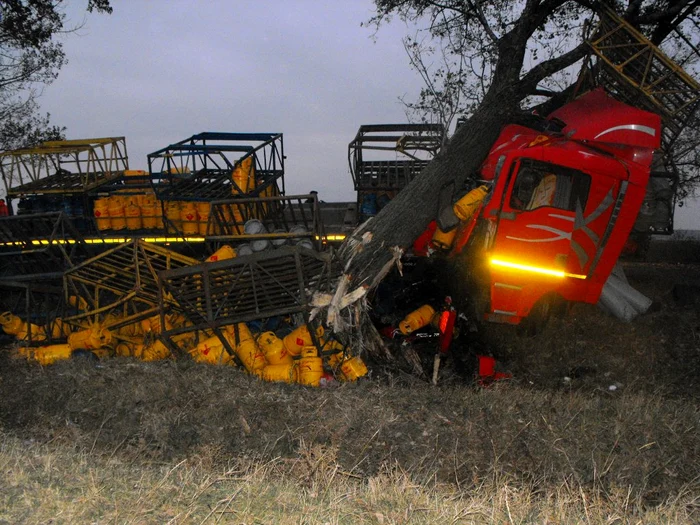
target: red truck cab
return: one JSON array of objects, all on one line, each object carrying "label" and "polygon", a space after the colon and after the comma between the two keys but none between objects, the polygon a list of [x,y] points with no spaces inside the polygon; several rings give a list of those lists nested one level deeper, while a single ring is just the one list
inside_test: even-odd
[{"label": "red truck cab", "polygon": [[472,234],[468,244],[479,244],[489,289],[485,316],[488,320],[517,324],[547,298],[556,296],[571,301],[596,303],[630,233],[644,198],[654,150],[660,146],[661,126],[660,116],[619,103],[601,90],[595,90],[566,105],[549,117],[564,127],[560,132],[543,132],[517,125],[506,125],[482,166],[481,177],[492,185],[473,226],[464,229]]}]

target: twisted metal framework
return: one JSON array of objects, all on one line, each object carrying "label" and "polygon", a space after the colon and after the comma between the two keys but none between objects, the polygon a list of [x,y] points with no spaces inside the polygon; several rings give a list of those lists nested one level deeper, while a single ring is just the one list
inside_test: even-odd
[{"label": "twisted metal framework", "polygon": [[87,257],[87,248],[84,240],[68,218],[61,212],[13,216],[0,218],[0,274],[3,279],[30,281],[60,278],[64,270]]},{"label": "twisted metal framework", "polygon": [[310,298],[316,291],[330,291],[339,273],[331,252],[320,253],[299,246],[295,246],[212,263],[205,263],[163,271],[160,276],[161,292],[159,300],[162,318],[171,309],[181,312],[189,321],[186,325],[164,332],[164,336],[168,337],[194,330],[213,330],[216,334],[220,327],[246,321],[296,313],[308,313]]},{"label": "twisted metal framework", "polygon": [[599,72],[598,82],[619,99],[633,106],[642,108],[660,115],[664,123],[663,144],[665,149],[669,148],[694,114],[700,101],[700,84],[637,30],[608,8],[603,8],[599,15],[600,20],[598,28],[594,36],[589,42],[590,47],[603,65]]},{"label": "twisted metal framework", "polygon": [[64,272],[64,287],[66,298],[73,295],[81,297],[86,300],[88,307],[85,311],[63,320],[78,325],[85,324],[93,317],[103,316],[121,309],[122,321],[110,327],[117,328],[154,315],[158,312],[160,289],[158,278],[158,272],[190,266],[197,263],[197,260],[137,239],[117,246]]},{"label": "twisted metal framework", "polygon": [[[150,178],[159,200],[198,201],[208,201],[228,198],[235,194],[246,194],[250,196],[284,194],[284,161],[283,138],[282,133],[229,133],[205,132],[168,146],[148,155],[148,161]],[[241,188],[232,180],[232,172],[248,158],[252,159],[255,178],[259,181],[253,189]]]}]

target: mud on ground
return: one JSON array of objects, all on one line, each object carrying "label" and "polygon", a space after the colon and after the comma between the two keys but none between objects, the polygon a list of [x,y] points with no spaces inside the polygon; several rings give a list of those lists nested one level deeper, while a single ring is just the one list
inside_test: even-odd
[{"label": "mud on ground", "polygon": [[320,444],[333,452],[345,473],[366,478],[388,465],[402,468],[419,480],[435,480],[472,488],[488,478],[503,476],[544,487],[569,481],[602,488],[629,487],[652,505],[695,482],[700,468],[700,303],[693,293],[674,297],[674,285],[700,284],[700,265],[663,262],[627,262],[624,267],[631,283],[658,303],[654,311],[628,325],[607,316],[591,305],[575,305],[566,317],[553,320],[543,332],[532,338],[517,337],[514,330],[491,326],[479,335],[478,351],[496,355],[501,368],[513,373],[513,379],[485,388],[478,387],[448,359],[437,388],[411,375],[374,365],[369,380],[315,389],[293,385],[264,383],[234,369],[171,361],[152,363],[113,359],[100,362],[73,360],[45,368],[10,358],[7,350],[0,354],[0,432],[33,442],[61,442],[80,451],[166,461],[196,454],[203,449],[216,449],[223,461],[236,456],[262,459],[296,457],[301,448]]}]

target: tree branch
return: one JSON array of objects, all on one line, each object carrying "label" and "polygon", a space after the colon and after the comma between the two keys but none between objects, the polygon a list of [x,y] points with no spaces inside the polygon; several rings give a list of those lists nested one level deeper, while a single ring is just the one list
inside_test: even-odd
[{"label": "tree branch", "polygon": [[477,18],[486,32],[490,39],[494,44],[497,44],[499,39],[497,35],[493,31],[485,17],[481,8],[481,1],[477,0],[476,4],[471,0],[467,0],[467,3],[474,12]]},{"label": "tree branch", "polygon": [[588,49],[587,43],[583,42],[576,47],[560,56],[542,62],[534,67],[526,74],[521,78],[517,88],[527,94],[534,94],[539,82],[556,72],[572,65],[585,56]]}]

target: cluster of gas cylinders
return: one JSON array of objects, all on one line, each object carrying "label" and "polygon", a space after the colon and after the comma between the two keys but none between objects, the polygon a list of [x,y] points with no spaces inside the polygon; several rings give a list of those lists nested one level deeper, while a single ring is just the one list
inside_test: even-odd
[{"label": "cluster of gas cylinders", "polygon": [[[277,333],[271,330],[253,332],[251,326],[261,328],[259,323],[238,323],[220,327],[219,336],[210,331],[195,331],[182,333],[170,339],[181,353],[187,353],[196,362],[228,366],[239,366],[251,374],[264,380],[318,386],[330,380],[353,381],[367,374],[367,367],[359,356],[353,356],[350,350],[339,342],[324,338],[324,329],[320,326],[311,332],[305,322],[293,329],[287,322],[280,322]],[[126,325],[119,316],[109,315],[85,328],[77,329],[57,318],[48,329],[25,321],[10,312],[0,313],[0,325],[5,333],[15,336],[17,340],[38,342],[65,338],[65,343],[34,347],[20,346],[17,353],[22,357],[47,365],[79,355],[102,358],[109,357],[131,357],[147,361],[154,361],[173,358],[170,348],[159,339],[163,326],[159,315]],[[188,326],[185,318],[177,313],[164,316],[165,330]],[[72,298],[71,302],[80,308],[85,306],[81,299]],[[116,330],[108,326],[119,326]]]}]

